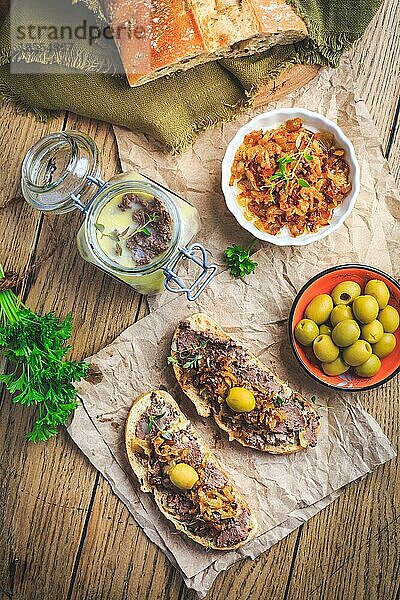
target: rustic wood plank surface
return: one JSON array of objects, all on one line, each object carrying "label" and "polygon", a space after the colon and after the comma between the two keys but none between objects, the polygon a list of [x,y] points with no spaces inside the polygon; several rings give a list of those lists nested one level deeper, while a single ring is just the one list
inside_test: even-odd
[{"label": "rustic wood plank surface", "polygon": [[[195,599],[195,594],[186,590],[180,577],[157,548],[151,544],[125,508],[74,445],[65,432],[47,445],[26,445],[23,436],[33,421],[30,412],[12,405],[7,394],[1,396],[0,461],[0,597],[22,600],[75,600],[140,599]],[[208,596],[208,600],[245,599],[301,600],[305,598],[394,600],[399,593],[400,566],[398,549],[400,542],[399,461],[393,460],[360,483],[353,485],[332,505],[255,561],[243,561],[218,578]],[[72,232],[77,230],[80,220],[79,215],[51,219],[59,241],[53,259],[44,264],[25,284],[23,295],[29,306],[39,311],[56,309],[62,315],[72,310],[75,316],[74,354],[77,358],[97,351],[135,320],[147,313],[146,301],[79,259]],[[400,178],[398,100],[399,88],[398,0],[387,0],[363,39],[352,52],[352,61],[363,87],[367,104],[372,113],[393,172]],[[59,129],[78,128],[95,137],[103,157],[103,174],[107,178],[120,169],[111,127],[74,116],[61,117],[47,124],[39,124],[31,117],[22,117],[8,107],[3,107],[0,114],[1,147],[0,166],[2,177],[0,204],[19,195],[18,176],[21,159],[29,146],[43,134]],[[48,221],[20,201],[0,211],[0,257],[5,257],[6,267],[20,270],[52,242]],[[364,404],[398,448],[399,424],[398,379],[368,394]]]}]

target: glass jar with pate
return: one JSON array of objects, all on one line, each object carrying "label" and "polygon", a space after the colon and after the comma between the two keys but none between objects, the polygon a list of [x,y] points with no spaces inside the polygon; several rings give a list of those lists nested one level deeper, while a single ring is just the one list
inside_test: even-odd
[{"label": "glass jar with pate", "polygon": [[[118,174],[105,183],[100,177],[100,164],[97,147],[90,137],[78,131],[67,131],[48,135],[38,141],[26,154],[22,167],[22,191],[27,202],[42,212],[63,214],[79,208],[85,218],[77,234],[78,251],[85,260],[144,294],[151,295],[166,289],[173,292],[184,292],[190,301],[196,299],[216,273],[217,267],[209,262],[207,250],[199,243],[188,245],[201,228],[198,210],[188,202],[170,190],[137,172]],[[177,270],[181,262],[190,260],[197,266],[193,282],[186,283],[178,275]]]}]

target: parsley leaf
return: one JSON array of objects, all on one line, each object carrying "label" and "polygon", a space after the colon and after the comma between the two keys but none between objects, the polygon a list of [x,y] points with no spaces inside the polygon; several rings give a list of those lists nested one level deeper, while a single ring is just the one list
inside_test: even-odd
[{"label": "parsley leaf", "polygon": [[172,355],[167,357],[167,363],[170,364],[178,364],[179,362],[176,356],[172,356]]},{"label": "parsley leaf", "polygon": [[236,278],[243,277],[252,273],[253,273],[257,265],[257,263],[251,259],[250,252],[255,242],[253,242],[249,247],[245,248],[238,245],[230,245],[225,251],[226,262],[230,270],[231,275]]},{"label": "parsley leaf", "polygon": [[165,412],[160,414],[154,415],[149,415],[148,428],[148,433],[152,433],[150,432],[152,431],[155,419],[158,419],[164,416],[166,414]]},{"label": "parsley leaf", "polygon": [[309,188],[310,186],[310,184],[305,180],[301,178],[298,178],[297,181],[298,185],[299,185],[304,188]]}]

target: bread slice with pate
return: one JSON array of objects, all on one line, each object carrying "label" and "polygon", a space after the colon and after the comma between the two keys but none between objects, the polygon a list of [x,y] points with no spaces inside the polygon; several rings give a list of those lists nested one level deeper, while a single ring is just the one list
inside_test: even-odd
[{"label": "bread slice with pate", "polygon": [[171,395],[160,389],[142,395],[135,400],[127,417],[125,438],[127,455],[131,466],[140,483],[142,490],[153,494],[156,503],[161,512],[181,532],[200,545],[217,550],[230,550],[241,547],[256,535],[257,525],[255,515],[199,434],[184,415]]},{"label": "bread slice with pate", "polygon": [[[320,428],[320,418],[313,404],[278,378],[252,353],[224,332],[218,324],[205,314],[195,314],[189,318],[180,322],[173,337],[170,359],[178,382],[185,393],[193,402],[199,415],[207,417],[212,415],[217,425],[228,433],[229,439],[238,441],[240,444],[274,454],[288,454],[302,450],[309,446],[315,446]],[[239,412],[231,407],[232,390],[236,392],[237,397],[243,396],[251,399],[250,410]]]}]

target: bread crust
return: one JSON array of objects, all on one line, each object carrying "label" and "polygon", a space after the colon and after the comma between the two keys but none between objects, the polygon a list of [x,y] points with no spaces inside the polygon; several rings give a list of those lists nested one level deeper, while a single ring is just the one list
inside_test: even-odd
[{"label": "bread crust", "polygon": [[168,392],[161,390],[156,390],[142,394],[136,398],[130,410],[126,421],[125,432],[125,442],[128,459],[132,469],[139,481],[142,491],[153,494],[156,503],[160,511],[178,530],[197,543],[205,547],[223,551],[236,549],[246,544],[255,537],[257,530],[257,522],[254,513],[237,489],[197,430],[191,425],[191,433],[199,444],[201,448],[207,455],[207,461],[212,461],[235,489],[235,499],[241,507],[249,511],[250,516],[249,533],[245,540],[228,547],[219,547],[200,536],[188,531],[182,523],[165,510],[164,503],[166,494],[158,490],[149,483],[147,476],[147,469],[137,458],[138,449],[144,447],[143,440],[136,437],[136,427],[140,418],[151,405],[152,401],[151,397],[154,393],[157,399],[168,405],[175,411],[179,413],[179,423],[183,427],[189,423],[176,402]]},{"label": "bread crust", "polygon": [[307,30],[302,20],[285,0],[160,0],[150,3],[145,0],[106,0],[106,8],[129,84],[134,87],[178,71],[184,71],[197,65],[224,58],[234,58],[264,51],[277,44],[289,44],[303,39],[307,35]]},{"label": "bread crust", "polygon": [[[185,371],[177,362],[173,364],[173,369],[177,380],[181,388],[184,392],[194,404],[199,415],[204,417],[208,417],[212,415],[218,427],[227,432],[230,441],[235,440],[245,447],[254,447],[244,441],[231,430],[212,410],[210,403],[201,397],[194,386],[187,382],[185,376]],[[184,322],[189,324],[192,329],[198,332],[210,332],[222,339],[227,341],[231,339],[217,323],[207,315],[202,313],[197,313],[188,318]],[[265,445],[262,451],[274,454],[290,454],[306,449],[300,444],[283,444],[279,446],[273,445]],[[270,375],[279,385],[284,386],[284,382],[269,370],[263,362],[259,360],[256,356],[246,349],[247,361],[247,365],[255,365]],[[181,321],[174,333],[171,348],[171,355],[177,358],[176,347]],[[300,397],[309,411],[319,416],[312,404],[297,392],[296,396]],[[320,430],[320,423],[315,433],[318,434]]]}]

